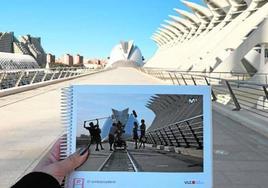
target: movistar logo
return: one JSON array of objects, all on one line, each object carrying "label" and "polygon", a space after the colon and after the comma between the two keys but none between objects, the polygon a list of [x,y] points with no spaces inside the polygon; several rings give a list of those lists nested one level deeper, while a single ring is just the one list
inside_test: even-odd
[{"label": "movistar logo", "polygon": [[197,185],[204,184],[204,182],[197,180],[199,181],[194,180],[190,180],[192,181],[184,181],[185,184],[190,185]]}]

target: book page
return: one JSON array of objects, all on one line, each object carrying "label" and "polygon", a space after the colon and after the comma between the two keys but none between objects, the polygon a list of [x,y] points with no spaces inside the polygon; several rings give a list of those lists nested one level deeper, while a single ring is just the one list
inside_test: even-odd
[{"label": "book page", "polygon": [[195,185],[195,187],[211,187],[212,181],[211,130],[210,89],[206,87],[151,86],[150,86],[74,86],[73,93],[73,110],[71,140],[72,145],[71,150],[73,152],[79,148],[90,147],[90,154],[88,160],[72,174],[68,179],[68,187],[139,187],[187,187],[190,185]]}]

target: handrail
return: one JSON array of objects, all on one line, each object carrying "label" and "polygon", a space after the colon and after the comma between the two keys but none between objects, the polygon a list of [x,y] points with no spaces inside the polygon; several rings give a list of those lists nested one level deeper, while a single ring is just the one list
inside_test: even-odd
[{"label": "handrail", "polygon": [[35,84],[37,83],[41,83],[54,80],[58,80],[75,77],[81,75],[87,75],[85,74],[101,71],[98,69],[90,69],[75,67],[63,67],[63,68],[41,69],[34,69],[12,70],[8,70],[0,71],[0,91],[2,91],[6,89],[14,88],[22,86]]},{"label": "handrail", "polygon": [[166,128],[170,126],[177,125],[175,124],[180,124],[194,119],[201,118],[204,116],[202,115],[198,115],[187,119],[182,120],[174,123],[168,124],[163,127],[152,130],[155,131],[165,128]]},{"label": "handrail", "polygon": [[194,73],[209,74],[230,74],[245,75],[253,75],[251,74],[258,75],[268,75],[267,73],[262,73],[250,72],[246,73],[236,72],[225,72],[221,71],[217,72],[210,72],[194,71],[180,70],[176,69],[166,68],[167,69],[151,67],[149,68],[144,67],[139,69],[153,70],[157,70],[166,71],[174,72],[189,73],[189,72]]},{"label": "handrail", "polygon": [[212,86],[212,101],[223,103],[225,105],[230,105],[236,107],[232,110],[238,111],[242,109],[263,117],[268,118],[268,74],[260,73],[262,74],[256,74],[253,76],[265,76],[264,79],[265,83],[260,83],[244,79],[242,80],[238,77],[236,80],[232,78],[230,79],[226,78],[222,78],[220,74],[219,77],[211,76],[212,73],[206,73],[194,72],[188,71],[188,72],[176,70],[170,71],[166,69],[158,69],[144,68],[140,68],[140,71],[151,75],[165,81],[171,81],[175,85],[205,85]]},{"label": "handrail", "polygon": [[[146,136],[147,143],[152,144],[156,146],[158,145],[167,146],[181,147],[190,148],[194,148],[202,150],[203,148],[203,115],[200,115],[190,118],[174,123],[162,126],[161,128],[154,129],[150,131],[147,131]],[[192,120],[196,120],[197,119],[201,119],[201,121],[195,122],[191,122]]]},{"label": "handrail", "polygon": [[[233,82],[239,84],[245,84],[257,86],[268,86],[268,82],[267,84],[262,84],[249,81],[234,80],[230,80],[222,78],[215,77],[209,76],[205,76],[208,78],[217,80],[222,81],[222,80],[226,81],[226,80],[230,82]],[[193,75],[196,76],[203,77],[206,75]],[[189,72],[185,74],[192,76],[192,74],[189,74]],[[268,76],[268,74],[260,74],[263,75]],[[178,72],[175,73],[182,73],[178,71]]]}]

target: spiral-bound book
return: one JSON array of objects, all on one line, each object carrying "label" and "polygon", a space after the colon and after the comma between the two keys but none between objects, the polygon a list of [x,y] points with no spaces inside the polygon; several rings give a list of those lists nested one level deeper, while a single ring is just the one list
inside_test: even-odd
[{"label": "spiral-bound book", "polygon": [[211,92],[210,87],[204,86],[152,86],[142,85],[138,86],[110,85],[75,85],[62,90],[62,116],[66,132],[66,136],[61,145],[61,158],[64,159],[79,149],[87,147],[90,149],[90,155],[83,165],[78,168],[66,178],[65,187],[76,188],[117,188],[121,187],[134,188],[144,188],[153,187],[162,188],[171,187],[186,188],[190,187],[203,188],[212,188],[212,137],[211,114]]}]

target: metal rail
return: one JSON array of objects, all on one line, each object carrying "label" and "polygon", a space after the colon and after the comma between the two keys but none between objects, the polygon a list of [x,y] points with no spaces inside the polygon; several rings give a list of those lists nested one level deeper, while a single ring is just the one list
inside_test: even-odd
[{"label": "metal rail", "polygon": [[233,106],[233,111],[245,110],[255,114],[263,117],[268,118],[268,74],[255,74],[253,75],[261,79],[264,83],[259,83],[255,81],[249,81],[253,74],[250,73],[246,74],[242,73],[225,73],[221,72],[209,73],[195,72],[189,71],[189,72],[173,70],[154,69],[146,68],[141,68],[140,71],[171,83],[175,85],[205,85],[212,86],[212,101],[216,101],[228,105]]},{"label": "metal rail", "polygon": [[203,115],[200,115],[195,117],[184,120],[174,123],[166,125],[160,128],[149,131],[146,134],[147,143],[155,145],[172,146],[177,147],[194,148],[199,149],[203,149]]},{"label": "metal rail", "polygon": [[41,83],[54,80],[58,80],[70,78],[90,73],[97,72],[98,70],[89,69],[81,68],[53,68],[51,69],[36,69],[14,70],[1,70],[0,73],[0,90],[6,90],[4,89],[14,88],[27,85],[31,85],[37,83]]},{"label": "metal rail", "polygon": [[[131,155],[128,150],[116,150],[118,151],[113,151],[106,159],[98,169],[98,171],[112,171],[114,167],[115,166],[119,166],[119,163],[121,163],[120,165],[125,162],[125,169],[120,169],[123,171],[130,171],[137,172],[139,171]],[[124,161],[119,159],[117,154],[121,155],[125,155],[123,156],[127,157],[127,161]],[[113,163],[114,161],[119,162],[114,165]],[[131,171],[130,169],[130,165],[132,166]]]}]

